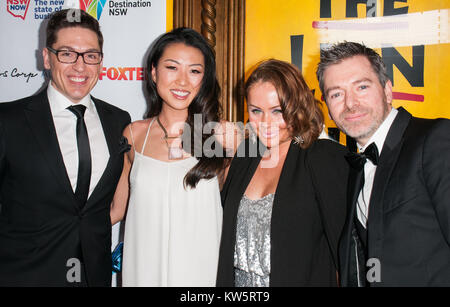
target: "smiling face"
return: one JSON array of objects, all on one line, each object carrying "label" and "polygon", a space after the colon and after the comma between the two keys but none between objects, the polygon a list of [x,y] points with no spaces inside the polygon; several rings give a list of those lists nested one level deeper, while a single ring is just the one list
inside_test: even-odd
[{"label": "smiling face", "polygon": [[158,62],[157,67],[152,67],[152,79],[156,85],[159,96],[163,99],[163,108],[170,108],[174,110],[187,110],[189,106],[198,93],[201,87],[205,69],[203,53],[198,49],[181,43],[174,43],[167,46]]},{"label": "smiling face", "polygon": [[340,63],[329,66],[324,73],[324,95],[329,111],[331,117],[343,132],[357,140],[359,144],[364,146],[382,123],[389,113],[391,109],[392,97],[392,85],[389,80],[383,88],[377,76],[366,57],[362,56],[355,56],[344,60]]},{"label": "smiling face", "polygon": [[274,147],[285,141],[290,139],[290,135],[283,117],[283,115],[280,103],[276,89],[272,83],[268,82],[257,82],[249,88],[247,97],[249,118],[249,122],[255,130],[260,140],[269,148]]},{"label": "smiling face", "polygon": [[[56,54],[52,53],[45,47],[43,53],[44,63],[44,67],[51,71],[51,83],[57,90],[73,102],[77,103],[84,97],[89,94],[96,84],[102,67],[102,63],[95,65],[89,65],[84,63],[81,55],[74,64],[69,64],[62,63],[58,61]],[[92,51],[101,52],[96,33],[89,29],[78,27],[61,28],[57,33],[57,40],[51,47],[56,50],[67,50],[81,52]]]}]

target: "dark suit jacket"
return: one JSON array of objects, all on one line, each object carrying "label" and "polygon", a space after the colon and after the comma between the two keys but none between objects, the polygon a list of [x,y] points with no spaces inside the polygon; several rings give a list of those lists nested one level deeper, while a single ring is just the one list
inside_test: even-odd
[{"label": "dark suit jacket", "polygon": [[[347,151],[343,146],[328,140],[316,140],[306,151],[291,142],[280,177],[274,200],[271,223],[271,263],[270,286],[337,286],[336,271],[338,239],[345,220],[346,190],[348,167],[344,157]],[[224,208],[224,215],[217,281],[217,286],[234,286],[234,257],[237,213],[241,199],[262,157],[249,157],[248,151],[244,157],[235,156],[230,167],[228,175],[221,194]],[[248,139],[241,146],[249,147]]]},{"label": "dark suit jacket", "polygon": [[79,258],[84,264],[88,286],[111,286],[111,235],[110,206],[115,189],[123,167],[123,154],[119,145],[124,127],[131,121],[128,113],[100,100],[93,98],[102,124],[109,151],[110,157],[105,171],[84,207],[80,208],[74,196],[60,150],[46,92],[45,90],[39,94],[13,102],[0,104],[0,201],[2,205],[0,217],[0,286],[68,286],[66,274],[73,265],[67,266],[67,261],[71,258]]},{"label": "dark suit jacket", "polygon": [[[450,286],[450,120],[444,119],[434,120],[415,118],[401,107],[387,135],[376,171],[369,207],[368,228],[368,258],[378,259],[380,266],[380,282],[373,282],[370,286]],[[353,184],[349,181],[349,211],[340,246],[341,282],[343,286],[357,286],[358,276],[356,263],[355,244],[358,240],[353,223],[358,191],[352,191]],[[352,181],[359,174],[353,169],[348,179]],[[359,279],[366,277],[360,274]],[[373,263],[368,269],[374,268]]]}]

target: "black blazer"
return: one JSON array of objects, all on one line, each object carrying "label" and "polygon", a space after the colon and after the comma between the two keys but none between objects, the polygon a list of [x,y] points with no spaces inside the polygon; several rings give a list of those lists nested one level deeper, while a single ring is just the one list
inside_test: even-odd
[{"label": "black blazer", "polygon": [[[450,122],[447,118],[434,120],[415,118],[401,107],[387,135],[376,171],[370,202],[368,224],[368,258],[377,259],[380,265],[380,282],[373,282],[370,286],[450,286]],[[354,191],[353,184],[349,181],[349,211],[340,246],[341,282],[343,286],[358,286],[358,279],[367,277],[358,273],[356,262],[355,243],[357,239],[353,222],[356,210],[358,191]],[[360,173],[352,169],[348,180],[353,181]],[[369,269],[375,273],[374,261],[370,263]]]},{"label": "black blazer", "polygon": [[[345,220],[346,188],[348,169],[344,156],[347,151],[345,147],[329,140],[317,140],[308,149],[304,150],[294,143],[290,145],[275,194],[271,223],[271,263],[270,286],[337,286],[336,271],[338,239]],[[222,236],[220,250],[217,282],[217,286],[234,286],[234,258],[237,212],[242,197],[262,157],[249,157],[248,151],[244,157],[235,156],[230,167],[228,175],[221,194],[224,213]],[[241,146],[250,146],[247,139]]]},{"label": "black blazer", "polygon": [[45,88],[40,94],[12,102],[0,104],[0,201],[1,205],[0,222],[0,286],[68,286],[66,275],[71,266],[67,267],[67,261],[71,258],[82,258],[85,266],[87,283],[91,286],[111,286],[111,235],[110,206],[123,166],[123,150],[120,144],[123,129],[131,121],[128,113],[100,100],[93,98],[102,124],[109,151],[110,157],[105,171],[84,207],[80,208],[74,196],[60,150]]}]

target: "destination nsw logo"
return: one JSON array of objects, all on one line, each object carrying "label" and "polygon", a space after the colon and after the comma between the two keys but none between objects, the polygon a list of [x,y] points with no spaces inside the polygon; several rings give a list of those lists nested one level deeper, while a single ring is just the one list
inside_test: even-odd
[{"label": "destination nsw logo", "polygon": [[110,0],[109,3],[109,15],[112,16],[126,16],[129,11],[129,9],[140,8],[148,8],[152,6],[151,1],[141,0],[130,0],[114,1]]},{"label": "destination nsw logo", "polygon": [[106,2],[106,0],[79,0],[80,5],[80,9],[84,10],[85,11],[93,17],[99,20],[103,11],[104,6]]},{"label": "destination nsw logo", "polygon": [[32,0],[7,0],[7,10],[12,16],[17,17],[18,17],[24,20],[26,16],[30,2]]}]

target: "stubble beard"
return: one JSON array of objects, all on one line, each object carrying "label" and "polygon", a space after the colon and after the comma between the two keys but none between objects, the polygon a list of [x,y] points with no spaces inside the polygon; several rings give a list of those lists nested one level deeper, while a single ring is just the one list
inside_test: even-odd
[{"label": "stubble beard", "polygon": [[[368,140],[377,130],[383,122],[387,116],[389,112],[389,108],[388,106],[386,97],[383,98],[383,108],[382,112],[380,116],[376,116],[370,109],[362,108],[355,109],[353,110],[349,110],[345,112],[340,116],[342,125],[341,124],[339,128],[347,135],[353,138],[360,143],[364,140]],[[348,124],[346,124],[344,120],[345,116],[356,111],[362,111],[364,112],[369,111],[370,122],[368,126],[365,127],[363,126]]]}]

